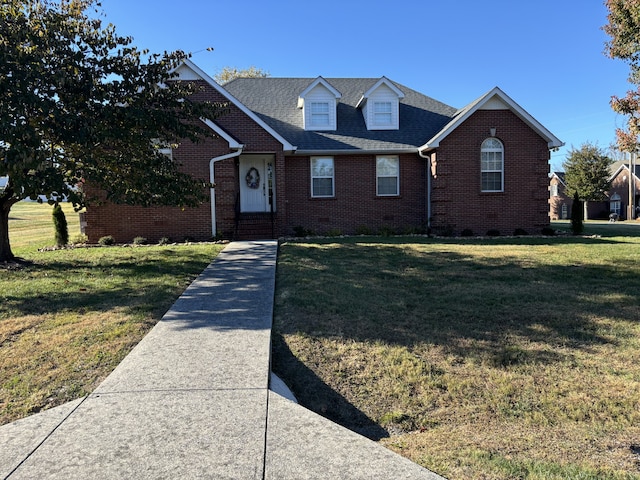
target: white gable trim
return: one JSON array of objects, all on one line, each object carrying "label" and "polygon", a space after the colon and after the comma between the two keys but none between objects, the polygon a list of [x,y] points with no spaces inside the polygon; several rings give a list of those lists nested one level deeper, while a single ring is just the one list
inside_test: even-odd
[{"label": "white gable trim", "polygon": [[404,93],[389,80],[385,77],[381,77],[376,83],[365,92],[355,107],[361,110],[364,120],[368,130],[398,130],[400,121],[399,116],[399,104],[401,99],[404,98]]},{"label": "white gable trim", "polygon": [[562,185],[566,187],[566,185],[564,181],[558,174],[554,172],[552,173],[551,174],[550,179],[556,178]]},{"label": "white gable trim", "polygon": [[181,64],[174,70],[178,75],[175,79],[184,80],[203,80],[222,95],[226,98],[254,121],[274,138],[281,143],[285,152],[290,152],[294,151],[298,148],[292,145],[278,133],[257,116],[254,112],[249,109],[215,81],[195,64],[188,59],[184,59]]},{"label": "white gable trim", "polygon": [[301,92],[298,98],[297,107],[302,110],[304,130],[315,131],[332,131],[337,130],[337,106],[338,100],[342,97],[341,93],[322,77],[318,77],[308,86]]},{"label": "white gable trim", "polygon": [[333,97],[337,100],[342,97],[341,93],[337,90],[327,81],[323,77],[319,76],[304,90],[299,94],[297,106],[299,108],[303,108],[304,104],[304,100],[307,95],[314,89],[319,85],[321,85],[327,89]]},{"label": "white gable trim", "polygon": [[209,119],[205,118],[201,118],[201,121],[206,125],[229,144],[229,148],[234,149],[239,149],[244,148],[244,144],[240,144],[236,139],[229,134],[217,124]]},{"label": "white gable trim", "polygon": [[615,179],[615,177],[619,175],[624,170],[631,173],[631,174],[636,180],[640,180],[636,174],[635,172],[631,172],[631,170],[629,168],[629,162],[625,162],[627,163],[622,163],[610,177],[609,180],[611,181]]},{"label": "white gable trim", "polygon": [[358,102],[355,108],[362,108],[366,103],[368,99],[380,86],[384,84],[396,94],[399,100],[405,97],[403,92],[390,81],[390,80],[383,76],[370,88],[366,91]]},{"label": "white gable trim", "polygon": [[[565,144],[555,136],[498,87],[496,87],[487,93],[461,110],[457,112],[455,117],[439,132],[420,148],[421,151],[428,151],[437,148],[442,140],[446,137],[474,113],[479,110],[492,109],[508,109],[512,111],[523,121],[547,141],[549,150],[561,147]],[[503,104],[505,108],[498,108]]]}]

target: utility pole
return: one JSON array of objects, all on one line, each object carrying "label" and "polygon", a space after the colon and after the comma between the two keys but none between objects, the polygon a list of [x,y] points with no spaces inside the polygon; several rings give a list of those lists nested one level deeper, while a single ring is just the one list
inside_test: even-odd
[{"label": "utility pole", "polygon": [[631,220],[635,218],[635,173],[636,153],[632,151],[629,155],[629,164],[628,187],[628,210],[627,219]]},{"label": "utility pole", "polygon": [[637,158],[637,154],[635,151],[632,155],[633,159],[632,164],[633,162],[632,170],[630,174],[630,180],[633,185],[632,192],[633,196],[632,199],[633,213],[632,218],[636,218],[636,184],[635,180],[636,176],[635,174],[636,170]]}]

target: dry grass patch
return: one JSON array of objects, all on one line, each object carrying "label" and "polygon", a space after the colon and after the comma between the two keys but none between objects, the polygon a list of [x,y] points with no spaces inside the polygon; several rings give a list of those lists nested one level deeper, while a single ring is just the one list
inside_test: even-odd
[{"label": "dry grass patch", "polygon": [[[224,246],[209,244],[172,246],[83,248],[66,250],[39,252],[32,246],[24,246],[15,250],[28,261],[21,269],[0,269],[0,425],[90,393],[110,372],[160,318],[189,284],[213,259]],[[47,239],[41,238],[34,242],[38,245],[46,244]]]},{"label": "dry grass patch", "polygon": [[352,429],[383,442],[388,447],[445,476],[458,479],[640,478],[640,307],[637,297],[640,287],[640,239],[629,238],[499,239],[490,241],[376,240],[351,239],[340,243],[291,243],[280,246],[275,312],[274,369],[288,382],[302,404]]}]

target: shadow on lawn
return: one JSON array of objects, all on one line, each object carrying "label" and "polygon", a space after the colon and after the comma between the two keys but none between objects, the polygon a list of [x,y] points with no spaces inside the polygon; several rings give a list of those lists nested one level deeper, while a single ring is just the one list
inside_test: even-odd
[{"label": "shadow on lawn", "polygon": [[272,369],[276,375],[287,379],[287,385],[292,391],[300,403],[311,410],[370,439],[377,440],[389,437],[388,432],[328,385],[303,363],[299,361],[291,351],[281,335],[273,334],[272,339],[273,358]]},{"label": "shadow on lawn", "polygon": [[[640,273],[635,266],[605,265],[571,262],[561,266],[513,256],[476,256],[464,253],[464,249],[447,248],[448,241],[438,243],[438,251],[345,243],[329,250],[287,244],[279,266],[278,289],[276,300],[276,329],[283,334],[299,332],[314,337],[338,337],[358,341],[384,342],[413,348],[420,345],[440,346],[450,356],[502,366],[524,363],[548,364],[568,359],[572,349],[585,350],[601,344],[615,344],[627,321],[639,321],[637,296],[640,292]],[[558,240],[563,243],[594,243],[589,239],[572,238]],[[524,245],[545,243],[545,239],[526,239]],[[603,326],[598,319],[615,319],[611,326]],[[505,239],[487,243],[487,248],[510,241]],[[610,241],[597,239],[599,245]]]},{"label": "shadow on lawn", "polygon": [[[293,355],[283,339],[285,335],[404,346],[418,359],[435,348],[443,362],[480,364],[493,368],[507,369],[521,365],[572,364],[579,352],[595,351],[599,345],[618,345],[640,319],[637,296],[640,292],[640,267],[617,260],[603,263],[576,258],[545,262],[535,257],[549,251],[545,245],[593,244],[605,247],[621,243],[613,240],[569,237],[550,239],[512,239],[460,241],[430,241],[435,247],[415,248],[406,245],[407,239],[349,239],[336,245],[330,241],[306,245],[291,243],[281,247],[278,266],[273,339],[273,370],[286,381],[303,405],[346,427],[374,439],[383,438],[388,433],[325,382]],[[540,253],[521,255],[503,247],[510,245],[541,247]],[[482,254],[476,249],[457,248],[469,244],[488,249],[503,245],[500,253]],[[306,352],[305,362],[323,362],[322,352]],[[408,243],[423,243],[412,238]]]},{"label": "shadow on lawn", "polygon": [[[35,287],[31,290],[24,290],[14,295],[1,293],[0,316],[6,312],[16,312],[22,315],[54,314],[60,312],[74,310],[80,312],[109,309],[115,307],[121,307],[132,313],[143,311],[161,316],[194,276],[201,272],[206,265],[201,257],[195,255],[191,257],[183,255],[173,257],[168,249],[163,257],[151,258],[136,258],[135,255],[114,257],[95,264],[91,261],[83,264],[81,260],[56,260],[44,263],[28,263],[18,271],[6,272],[4,277],[9,281],[21,280],[27,282],[49,283],[47,287]],[[166,274],[179,279],[178,282],[157,282],[155,278]]]}]

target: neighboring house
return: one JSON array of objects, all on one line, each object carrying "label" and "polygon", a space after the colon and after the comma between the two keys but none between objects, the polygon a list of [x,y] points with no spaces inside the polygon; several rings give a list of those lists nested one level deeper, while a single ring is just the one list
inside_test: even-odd
[{"label": "neighboring house", "polygon": [[[590,218],[603,218],[608,217],[609,213],[616,213],[620,219],[625,220],[629,218],[629,209],[630,199],[633,199],[632,208],[640,205],[640,167],[637,165],[633,165],[634,174],[630,176],[634,179],[631,185],[631,193],[629,188],[630,170],[628,161],[616,161],[610,167],[611,175],[610,179],[611,183],[611,188],[607,193],[608,200],[604,202],[592,202],[595,204],[589,206],[589,212]],[[637,218],[639,216],[634,212],[632,212],[631,219]]]},{"label": "neighboring house", "polygon": [[549,219],[554,220],[569,219],[571,215],[572,199],[567,196],[565,192],[566,186],[564,172],[554,172],[550,175],[549,196]]},{"label": "neighboring house", "polygon": [[[629,161],[618,161],[611,164],[609,168],[610,172],[611,189],[606,193],[607,199],[603,201],[589,201],[587,205],[587,214],[589,219],[609,219],[611,214],[616,214],[618,219],[627,220],[629,211],[629,198],[636,199],[631,208],[640,206],[640,166],[634,165],[633,183],[631,185],[631,197],[629,187]],[[566,196],[565,191],[566,185],[564,172],[554,172],[550,177],[549,190],[550,194],[549,203],[549,216],[551,220],[565,219],[570,218],[572,199]],[[639,216],[636,211],[631,217],[635,219]]]},{"label": "neighboring house", "polygon": [[492,230],[509,235],[519,228],[535,234],[548,225],[548,152],[564,144],[500,89],[495,88],[460,110],[385,78],[242,78],[220,86],[189,60],[177,70],[181,80],[197,82],[202,88],[196,99],[230,102],[230,112],[214,121],[202,119],[218,136],[199,144],[183,143],[171,153],[186,172],[213,182],[210,203],[194,209],[103,205],[87,208],[85,230],[91,242],[110,234],[121,243],[140,235],[152,241],[164,236],[179,241],[186,238],[205,239],[218,236],[236,239],[265,238],[307,233],[351,234],[384,231],[460,234],[464,229],[480,235]]}]

